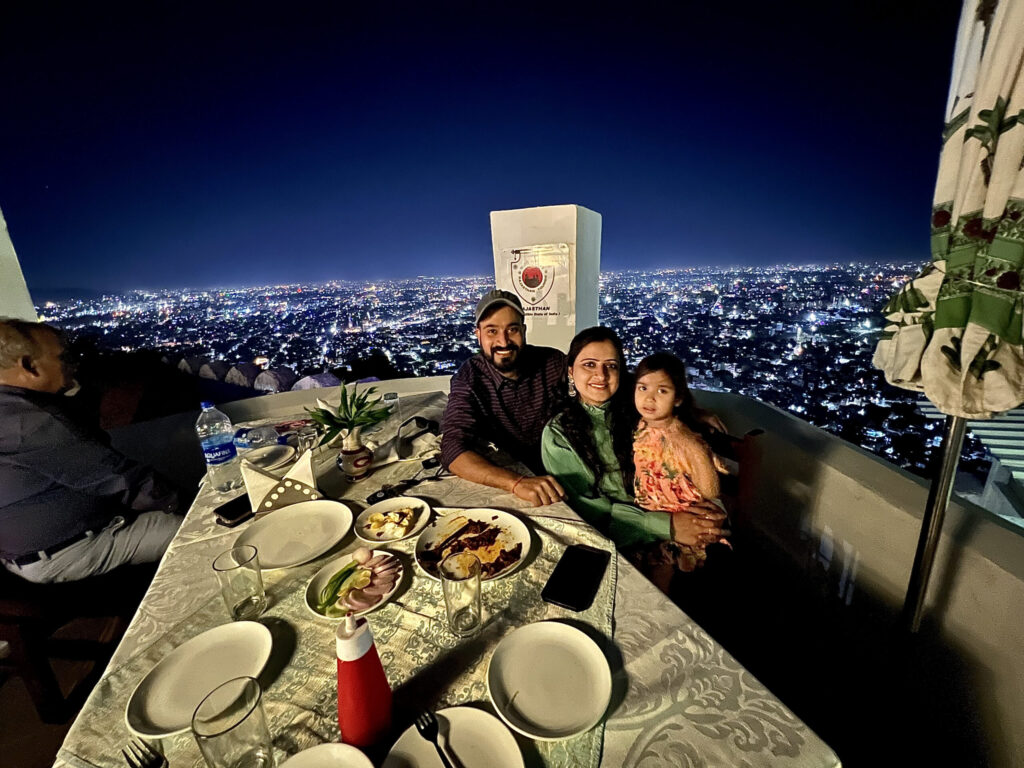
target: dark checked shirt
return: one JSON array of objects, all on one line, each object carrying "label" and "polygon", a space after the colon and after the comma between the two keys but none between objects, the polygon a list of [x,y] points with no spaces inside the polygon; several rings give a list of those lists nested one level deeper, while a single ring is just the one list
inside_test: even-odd
[{"label": "dark checked shirt", "polygon": [[521,354],[518,379],[510,379],[501,375],[480,352],[466,362],[452,378],[449,399],[443,417],[441,455],[443,466],[447,469],[456,458],[465,451],[472,451],[485,456],[492,451],[491,445],[524,463],[539,475],[544,473],[540,455],[540,442],[543,429],[548,420],[563,408],[567,395],[566,355],[556,349],[526,345]]},{"label": "dark checked shirt", "polygon": [[10,559],[55,546],[87,530],[101,530],[118,514],[130,520],[137,512],[155,510],[175,511],[178,505],[177,493],[151,469],[135,463],[110,447],[106,433],[85,428],[68,416],[63,407],[63,397],[0,384],[0,557]]}]

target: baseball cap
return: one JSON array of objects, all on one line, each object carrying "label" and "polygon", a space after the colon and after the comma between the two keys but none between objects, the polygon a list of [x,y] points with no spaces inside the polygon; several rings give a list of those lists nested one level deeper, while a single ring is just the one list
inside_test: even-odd
[{"label": "baseball cap", "polygon": [[475,321],[478,325],[483,316],[490,310],[496,306],[501,305],[509,306],[525,317],[525,313],[522,305],[518,297],[513,293],[495,288],[483,296],[477,305],[475,315]]}]

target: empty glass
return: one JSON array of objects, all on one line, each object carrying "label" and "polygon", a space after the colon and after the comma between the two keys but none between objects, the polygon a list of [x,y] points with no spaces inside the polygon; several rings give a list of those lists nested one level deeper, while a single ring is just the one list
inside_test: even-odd
[{"label": "empty glass", "polygon": [[234,620],[249,620],[260,616],[267,607],[267,598],[265,593],[256,547],[249,545],[242,545],[223,552],[213,561],[213,568],[218,577],[221,593],[229,612]]},{"label": "empty glass", "polygon": [[217,687],[204,698],[195,711],[191,725],[194,737],[209,768],[275,768],[272,743],[261,701],[261,689],[257,680],[251,677],[239,677],[228,681]]},{"label": "empty glass", "polygon": [[439,569],[449,626],[452,632],[461,637],[467,637],[474,634],[480,629],[482,621],[481,574],[481,563],[477,556],[470,552],[460,552],[449,555],[441,563]]}]

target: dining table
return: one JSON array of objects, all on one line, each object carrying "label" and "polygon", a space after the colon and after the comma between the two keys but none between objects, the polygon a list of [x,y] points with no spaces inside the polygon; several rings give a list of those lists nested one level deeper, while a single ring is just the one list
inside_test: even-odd
[{"label": "dining table", "polygon": [[[841,763],[832,749],[711,637],[615,550],[611,542],[564,503],[533,508],[512,494],[435,470],[423,470],[422,456],[380,463],[364,480],[348,481],[335,464],[336,448],[313,448],[313,460],[319,492],[350,507],[354,517],[369,506],[367,498],[379,489],[396,488],[427,502],[438,517],[477,507],[512,513],[526,524],[532,541],[519,566],[508,575],[483,583],[483,627],[473,637],[459,638],[448,629],[441,585],[423,572],[413,556],[416,537],[380,545],[403,560],[405,575],[396,594],[367,616],[394,698],[394,724],[385,742],[367,752],[377,766],[419,711],[466,705],[495,714],[487,686],[487,665],[496,646],[515,629],[539,621],[563,622],[583,631],[601,647],[611,671],[612,691],[606,713],[597,726],[570,738],[545,742],[514,733],[525,766],[697,766],[831,768]],[[139,684],[159,661],[188,640],[232,620],[220,597],[212,562],[254,522],[228,528],[218,524],[212,511],[229,497],[201,487],[112,658],[70,729],[53,763],[60,768],[124,768],[121,750],[133,736],[126,722],[126,704]],[[337,620],[314,615],[305,604],[306,585],[326,563],[365,544],[350,531],[334,547],[312,561],[263,573],[269,605],[258,621],[269,629],[274,644],[261,678],[263,702],[278,764],[307,747],[339,740],[335,648]],[[567,545],[584,544],[612,553],[594,603],[580,613],[545,602],[540,593]],[[205,764],[188,730],[153,741],[174,768],[199,768]],[[401,414],[438,420],[448,396],[443,392],[425,392],[401,397]],[[368,437],[384,447],[396,437],[400,421],[395,415]]]}]

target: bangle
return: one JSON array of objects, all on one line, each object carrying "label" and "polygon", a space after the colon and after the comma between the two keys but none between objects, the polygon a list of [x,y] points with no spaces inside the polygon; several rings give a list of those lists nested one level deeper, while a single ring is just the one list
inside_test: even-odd
[{"label": "bangle", "polygon": [[511,489],[510,488],[510,492],[514,495],[516,487],[517,487],[520,482],[524,479],[525,479],[525,475],[520,475],[513,485]]}]

